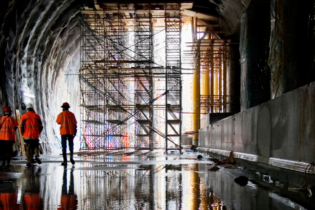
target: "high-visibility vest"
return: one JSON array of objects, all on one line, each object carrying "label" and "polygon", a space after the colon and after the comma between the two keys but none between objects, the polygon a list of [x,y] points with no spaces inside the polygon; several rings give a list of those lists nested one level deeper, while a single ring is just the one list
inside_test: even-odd
[{"label": "high-visibility vest", "polygon": [[1,126],[0,135],[0,140],[11,141],[15,141],[16,139],[16,137],[15,128],[18,127],[18,123],[17,122],[14,118],[7,116],[2,116],[0,120],[0,128]]},{"label": "high-visibility vest", "polygon": [[38,122],[41,122],[41,120],[40,116],[33,111],[29,111],[22,115],[20,122],[21,127],[23,123],[24,127],[24,131],[23,135],[24,139],[38,139],[40,135],[40,126],[42,129],[42,125]]},{"label": "high-visibility vest", "polygon": [[72,112],[68,111],[62,111],[57,117],[56,123],[60,124],[60,134],[63,135],[72,135],[76,134],[76,126],[77,122],[75,116]]},{"label": "high-visibility vest", "polygon": [[65,194],[67,195],[62,195],[61,198],[61,203],[59,207],[58,206],[57,210],[65,210],[69,209],[73,210],[77,209],[77,196],[74,194]]}]

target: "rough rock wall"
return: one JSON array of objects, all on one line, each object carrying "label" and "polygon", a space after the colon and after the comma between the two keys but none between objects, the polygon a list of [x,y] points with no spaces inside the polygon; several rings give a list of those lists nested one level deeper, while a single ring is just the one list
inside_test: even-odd
[{"label": "rough rock wall", "polygon": [[220,23],[223,25],[232,33],[239,31],[240,21],[241,17],[248,7],[251,1],[261,1],[259,0],[228,0],[230,1],[224,0],[209,0],[209,2],[215,5],[218,12],[222,17],[223,18]]},{"label": "rough rock wall", "polygon": [[271,0],[271,29],[270,50],[269,65],[271,69],[271,85],[272,99],[278,96],[315,80],[314,67],[314,42],[315,38],[314,33],[314,0],[303,1],[289,0]]},{"label": "rough rock wall", "polygon": [[[259,89],[260,84],[270,80],[270,97],[274,98],[311,82],[315,80],[314,62],[315,60],[315,33],[314,0],[267,0],[208,0],[216,9],[222,18],[220,23],[224,25],[232,34],[240,31],[241,34],[240,41],[246,41],[247,37],[253,37],[253,34],[248,36],[244,30],[248,30],[247,26],[252,27],[257,29],[248,29],[253,32],[257,31],[256,37],[261,38],[259,33],[263,34],[266,30],[259,22],[257,14],[265,8],[257,8],[256,12],[251,13],[251,5],[262,5],[270,2],[270,11],[265,11],[262,15],[270,14],[270,28],[269,55],[267,63],[263,61],[264,68],[260,67],[263,71],[264,76],[259,75],[254,76],[260,80],[247,80],[247,73],[243,75],[241,87],[246,89],[246,86],[253,85]],[[242,110],[258,104],[267,100],[263,99],[254,99],[258,94],[254,92],[248,92],[241,98]],[[243,62],[241,65],[244,70],[252,67],[247,66],[248,62]],[[258,61],[252,60],[251,63],[255,64]],[[240,25],[243,15],[243,26]],[[240,50],[241,55],[243,50],[249,50],[245,48]],[[263,70],[265,67],[270,69],[270,74],[268,69]],[[263,94],[266,99],[268,94],[267,94]],[[246,23],[252,22],[251,26]]]},{"label": "rough rock wall", "polygon": [[230,102],[228,106],[229,107],[227,111],[231,113],[238,113],[240,110],[240,102],[239,104],[240,98],[240,70],[239,59],[240,57],[239,52],[238,45],[234,45],[229,48],[229,53],[230,58],[228,62],[227,82],[228,86],[228,91],[227,95],[230,95]]},{"label": "rough rock wall", "polygon": [[243,15],[241,21],[240,43],[239,48],[241,59],[240,58],[241,72],[241,110],[245,110],[249,108],[270,100],[270,69],[268,65],[269,49],[270,27],[270,0],[266,0],[263,2],[257,2],[253,1]]},{"label": "rough rock wall", "polygon": [[[48,151],[52,150],[57,143],[56,136],[59,136],[58,127],[55,122],[55,118],[61,110],[60,106],[62,102],[67,101],[73,105],[71,109],[79,119],[79,90],[78,77],[74,75],[67,75],[77,73],[80,65],[79,40],[80,42],[79,7],[83,4],[84,0],[69,0],[65,1],[59,0],[38,0],[20,1],[13,0],[1,2],[0,17],[1,25],[0,32],[1,36],[0,43],[0,81],[0,109],[7,105],[15,109],[19,109],[21,113],[25,112],[25,104],[31,102],[35,105],[35,111],[42,117],[45,129],[41,135],[41,141],[45,143],[45,149]],[[34,94],[36,98],[30,98],[23,95],[23,92]]]}]

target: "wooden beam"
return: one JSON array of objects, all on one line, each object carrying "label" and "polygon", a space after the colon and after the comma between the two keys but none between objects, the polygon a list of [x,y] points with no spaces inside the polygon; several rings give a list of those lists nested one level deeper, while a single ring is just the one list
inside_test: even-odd
[{"label": "wooden beam", "polygon": [[[21,152],[24,157],[25,155],[24,140],[23,136],[20,129],[20,127],[19,125],[18,131],[20,142]],[[19,110],[16,110],[16,116],[18,124],[20,125],[20,120],[21,116]]]}]

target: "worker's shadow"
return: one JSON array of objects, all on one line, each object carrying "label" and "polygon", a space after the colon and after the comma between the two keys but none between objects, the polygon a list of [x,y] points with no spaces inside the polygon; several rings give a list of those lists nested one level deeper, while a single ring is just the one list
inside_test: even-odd
[{"label": "worker's shadow", "polygon": [[60,204],[60,209],[77,209],[77,196],[74,191],[74,181],[73,168],[70,169],[70,178],[69,189],[68,188],[67,172],[69,171],[69,168],[68,170],[65,166],[63,176],[62,192]]}]

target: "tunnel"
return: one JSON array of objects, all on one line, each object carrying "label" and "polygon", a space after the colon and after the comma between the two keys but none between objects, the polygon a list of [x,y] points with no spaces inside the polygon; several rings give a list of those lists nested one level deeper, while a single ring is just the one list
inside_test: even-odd
[{"label": "tunnel", "polygon": [[[301,1],[291,0],[193,0],[167,1],[51,0],[1,1],[0,14],[0,117],[5,107],[12,108],[12,117],[20,123],[21,117],[28,111],[27,107],[32,104],[36,113],[40,116],[43,128],[39,138],[42,164],[26,167],[26,152],[20,124],[16,132],[16,139],[13,145],[14,156],[9,168],[2,167],[0,171],[0,205],[11,205],[9,209],[27,209],[30,201],[38,201],[38,209],[97,209],[315,209],[314,196],[315,105],[314,36],[314,0]],[[62,139],[59,125],[56,120],[64,102],[70,103],[70,110],[76,118],[77,133],[74,137],[74,159],[77,165],[60,166],[62,149]],[[14,196],[2,199],[1,194],[9,192]],[[245,185],[237,183],[237,177],[245,178]],[[28,197],[35,190],[37,198]],[[76,207],[66,207],[64,200]],[[67,156],[71,153],[68,147]]]}]

